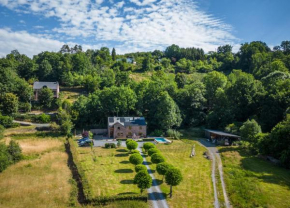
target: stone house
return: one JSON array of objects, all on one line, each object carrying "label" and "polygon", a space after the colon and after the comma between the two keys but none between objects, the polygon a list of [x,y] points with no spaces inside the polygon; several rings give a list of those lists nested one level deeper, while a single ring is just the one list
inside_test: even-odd
[{"label": "stone house", "polygon": [[59,87],[59,83],[57,82],[34,82],[33,86],[34,96],[34,100],[37,101],[38,99],[38,95],[41,90],[41,89],[46,88],[48,88],[52,90],[54,98],[58,98],[59,96],[59,91],[60,93]]},{"label": "stone house", "polygon": [[144,117],[108,117],[108,137],[111,138],[135,138],[146,137],[147,135],[147,126]]}]

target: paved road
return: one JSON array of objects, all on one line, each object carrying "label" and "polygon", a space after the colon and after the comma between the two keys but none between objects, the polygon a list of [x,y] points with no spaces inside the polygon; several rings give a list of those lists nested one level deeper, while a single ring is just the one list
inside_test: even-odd
[{"label": "paved road", "polygon": [[219,153],[218,150],[215,145],[211,143],[204,139],[199,140],[199,142],[207,148],[212,156],[213,160],[212,171],[212,178],[214,186],[215,198],[215,208],[217,208],[219,207],[219,203],[217,197],[216,183],[215,176],[216,173],[215,168],[216,170],[215,166],[216,162],[217,162],[220,178],[223,192],[225,203],[225,207],[227,208],[231,208],[231,206],[226,191],[223,174],[223,169],[221,158]]},{"label": "paved road", "polygon": [[147,188],[148,193],[148,197],[153,206],[153,208],[169,208],[165,197],[158,184],[157,185],[157,181],[154,176],[149,166],[145,156],[142,152],[141,146],[139,145],[138,149],[140,152],[143,158],[143,163],[147,168],[149,174],[152,178],[153,184],[152,182],[152,186],[148,189]]},{"label": "paved road", "polygon": [[51,125],[49,123],[41,124],[37,123],[33,123],[29,122],[19,121],[13,120],[14,123],[19,123],[20,125],[27,126],[33,126],[31,125],[38,127],[48,127]]}]

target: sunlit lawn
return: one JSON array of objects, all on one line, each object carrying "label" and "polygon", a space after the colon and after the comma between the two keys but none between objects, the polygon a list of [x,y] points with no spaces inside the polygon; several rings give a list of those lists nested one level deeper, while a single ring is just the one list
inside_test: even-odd
[{"label": "sunlit lawn", "polygon": [[[183,180],[179,186],[173,187],[173,197],[170,199],[168,196],[167,201],[170,207],[175,207],[186,208],[184,207],[198,208],[205,207],[203,208],[213,207],[214,199],[212,182],[211,177],[211,162],[203,157],[203,153],[206,149],[195,142],[187,140],[180,141],[176,140],[171,145],[159,144],[156,146],[160,149],[167,162],[173,165],[181,170],[183,176]],[[162,183],[162,176],[159,176],[157,172],[155,172],[155,176],[159,183],[161,183],[161,188],[164,193],[169,194],[169,186],[164,182]],[[196,150],[196,156],[190,158],[193,143],[195,144]],[[156,165],[150,165],[150,166],[154,172]],[[150,161],[150,157],[147,157],[147,160]]]},{"label": "sunlit lawn", "polygon": [[290,207],[290,171],[276,166],[268,162],[256,157],[250,155],[246,152],[244,150],[233,147],[229,148],[220,148],[220,150],[222,157],[224,169],[224,176],[229,197],[233,207],[238,207],[242,208],[251,207],[288,208]]},{"label": "sunlit lawn", "polygon": [[139,194],[140,192],[136,185],[133,184],[133,180],[135,175],[134,166],[129,163],[129,156],[127,152],[124,148],[114,149],[107,149],[99,147],[95,147],[94,149],[96,157],[96,161],[93,160],[93,154],[90,147],[82,147],[78,148],[79,156],[80,161],[91,186],[92,190],[93,197],[104,196],[110,196],[130,194]]}]

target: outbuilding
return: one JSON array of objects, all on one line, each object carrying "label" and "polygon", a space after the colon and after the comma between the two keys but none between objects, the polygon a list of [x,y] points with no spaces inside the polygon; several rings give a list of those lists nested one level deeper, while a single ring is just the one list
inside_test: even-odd
[{"label": "outbuilding", "polygon": [[241,138],[240,136],[224,132],[215,130],[205,129],[205,137],[211,141],[213,143],[218,143],[226,145],[233,145],[231,144],[235,141],[239,141]]},{"label": "outbuilding", "polygon": [[38,95],[41,90],[41,89],[46,88],[48,88],[52,90],[54,98],[58,98],[59,96],[59,83],[57,82],[34,82],[33,86],[34,96],[34,100],[37,101],[38,99]]}]

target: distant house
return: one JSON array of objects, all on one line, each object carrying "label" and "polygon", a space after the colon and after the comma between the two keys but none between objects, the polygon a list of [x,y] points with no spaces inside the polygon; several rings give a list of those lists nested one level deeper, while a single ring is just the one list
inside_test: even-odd
[{"label": "distant house", "polygon": [[34,82],[33,86],[34,96],[34,100],[36,101],[38,100],[38,96],[41,89],[46,88],[48,88],[52,90],[53,92],[54,97],[57,98],[59,97],[59,83],[57,82]]},{"label": "distant house", "polygon": [[215,130],[205,129],[205,137],[211,141],[211,142],[216,143],[220,143],[226,145],[231,145],[234,141],[238,141],[242,138],[240,136],[224,132]]},{"label": "distant house", "polygon": [[108,137],[111,138],[131,138],[146,137],[147,135],[147,126],[144,117],[108,117]]}]

